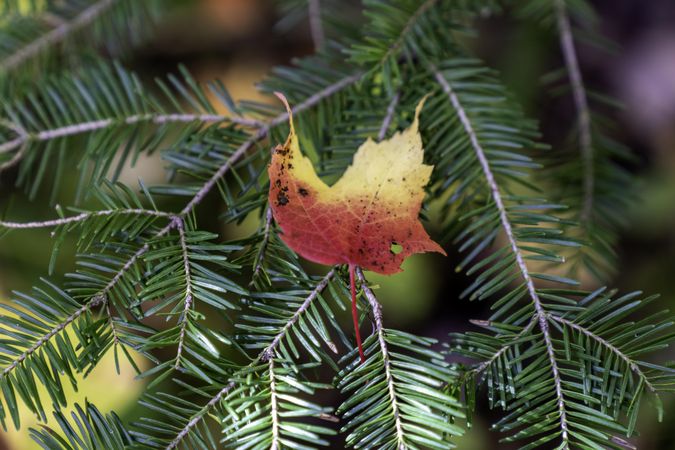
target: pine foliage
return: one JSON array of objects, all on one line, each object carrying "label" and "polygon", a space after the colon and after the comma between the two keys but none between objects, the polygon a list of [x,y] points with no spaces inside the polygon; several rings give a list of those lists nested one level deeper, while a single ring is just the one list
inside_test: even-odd
[{"label": "pine foliage", "polygon": [[[365,341],[366,361],[361,364],[343,319],[350,300],[344,267],[332,267],[322,276],[312,275],[281,239],[267,203],[269,146],[286,139],[288,116],[279,107],[247,101],[234,102],[222,82],[200,86],[184,68],[149,86],[122,64],[83,58],[74,69],[55,45],[45,45],[10,69],[21,77],[42,66],[50,72],[34,88],[17,90],[0,103],[0,171],[16,170],[17,182],[33,198],[50,183],[54,201],[66,174],[77,173],[79,189],[69,208],[56,207],[57,219],[34,222],[0,221],[0,236],[20,238],[22,229],[50,229],[55,244],[49,275],[58,265],[61,246],[72,245],[77,255],[74,269],[61,284],[44,278],[27,294],[15,292],[0,321],[0,422],[19,428],[19,404],[24,404],[45,423],[52,408],[55,420],[30,432],[43,449],[241,449],[324,448],[337,438],[349,449],[452,449],[484,389],[490,406],[503,410],[494,428],[505,442],[516,442],[523,448],[624,448],[630,444],[644,398],[659,406],[659,396],[674,386],[675,370],[653,359],[673,341],[673,321],[667,311],[654,312],[657,297],[602,288],[589,293],[567,274],[569,257],[600,277],[607,269],[617,223],[625,205],[626,172],[611,161],[626,153],[591,116],[592,159],[579,152],[548,151],[535,121],[527,117],[498,76],[463,45],[477,15],[502,13],[500,3],[486,0],[366,0],[362,22],[346,23],[333,12],[340,2],[281,1],[287,26],[307,17],[318,53],[274,70],[260,86],[262,92],[282,91],[291,103],[302,147],[328,180],[345,171],[358,145],[369,137],[379,140],[410,123],[415,103],[429,95],[420,119],[426,158],[435,168],[427,197],[440,205],[438,240],[463,256],[458,268],[473,280],[461,297],[490,303],[491,316],[473,322],[482,330],[451,334],[445,352],[436,340],[385,327],[386,317],[364,274],[359,271],[359,315],[373,330]],[[63,386],[87,375],[109,351],[128,360],[148,383],[141,401],[143,415],[131,424],[112,413],[104,415],[92,405],[77,406],[68,418]],[[125,30],[129,16],[146,28],[145,1],[59,1],[69,37],[90,32],[101,45]],[[6,2],[0,35],[0,68],[40,37],[51,32],[43,2]],[[261,223],[250,237],[229,242],[205,229],[200,203],[216,194],[225,208],[222,221],[235,224],[255,215]],[[569,13],[576,21],[593,14],[585,1],[549,1],[519,5],[527,18],[551,26]],[[119,174],[142,154],[162,153],[167,184],[128,186],[119,183]],[[543,173],[571,189],[551,198]],[[321,403],[329,389],[343,396],[337,409]],[[98,7],[97,19],[77,22],[88,9]],[[151,368],[141,372],[132,354],[147,360]],[[584,175],[593,175],[593,191],[584,190]],[[577,129],[572,147],[585,147]]]}]

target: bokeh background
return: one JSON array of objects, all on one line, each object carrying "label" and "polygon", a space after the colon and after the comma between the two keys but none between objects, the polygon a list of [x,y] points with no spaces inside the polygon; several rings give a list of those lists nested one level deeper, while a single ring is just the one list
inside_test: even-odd
[{"label": "bokeh background", "polygon": [[[626,106],[615,118],[619,125],[614,137],[630,146],[636,157],[630,168],[637,176],[637,201],[625,214],[628,226],[622,231],[618,245],[618,275],[609,283],[623,290],[641,289],[649,293],[661,292],[660,308],[675,308],[675,0],[594,0],[603,34],[618,44],[617,52],[605,53],[584,45],[578,48],[584,77],[591,88],[612,95]],[[174,71],[179,63],[185,64],[199,81],[221,78],[235,99],[263,100],[254,87],[274,65],[287,64],[294,58],[313,52],[308,23],[303,17],[281,19],[276,3],[270,0],[167,0],[167,12],[152,38],[134,50],[128,65],[147,79]],[[479,56],[501,72],[504,83],[512,89],[531,116],[539,118],[546,140],[555,145],[563,140],[575,113],[571,101],[552,98],[541,85],[541,76],[562,64],[557,39],[543,28],[511,18],[485,18],[479,23],[480,35],[469,43]],[[448,332],[469,329],[469,319],[486,317],[488,304],[457,299],[470,279],[453,271],[458,259],[451,252],[447,258],[434,255],[418,255],[406,261],[404,273],[389,277],[370,277],[379,284],[387,325],[446,340]],[[49,232],[33,231],[0,242],[0,299],[7,302],[12,290],[28,290],[34,280],[46,272],[51,246]],[[128,366],[118,376],[111,359],[95,369],[72,400],[92,399],[103,411],[114,409],[128,420],[139,415],[138,398],[143,387]],[[651,406],[645,403],[640,435],[634,441],[640,450],[675,450],[675,398],[665,398],[666,419],[659,424]],[[48,191],[32,203],[13,188],[13,173],[0,177],[0,204],[27,218],[48,218],[54,215],[48,203]],[[498,443],[498,436],[489,432],[489,424],[498,417],[499,411],[490,412],[482,402],[472,428],[459,444],[460,449],[474,450],[509,449]],[[225,207],[215,197],[202,207],[203,227],[219,232],[224,239],[243,237],[255,231],[259,220],[254,214],[239,226],[224,225],[217,219]],[[158,157],[143,158],[123,174],[122,181],[132,184],[140,177],[148,184],[164,182],[163,164]],[[26,429],[35,423],[27,415],[20,432],[0,433],[0,449],[27,450],[34,448]],[[72,256],[64,245],[59,261],[60,272],[72,271]],[[663,360],[675,360],[674,348],[662,356]],[[338,404],[338,395],[323,400]]]}]

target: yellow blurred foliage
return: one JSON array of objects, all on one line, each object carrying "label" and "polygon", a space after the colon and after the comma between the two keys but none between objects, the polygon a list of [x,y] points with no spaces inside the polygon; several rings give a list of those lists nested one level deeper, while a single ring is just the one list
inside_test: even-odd
[{"label": "yellow blurred foliage", "polygon": [[[120,375],[116,370],[112,348],[93,371],[85,378],[78,377],[78,391],[76,392],[68,381],[64,379],[64,388],[66,397],[69,401],[69,408],[75,403],[82,405],[88,400],[96,405],[102,413],[106,414],[112,410],[121,415],[135,404],[140,396],[143,389],[144,382],[135,379],[136,373],[123,355],[119,351],[120,369]],[[39,450],[40,446],[31,439],[27,430],[31,428],[39,428],[38,418],[29,411],[27,407],[20,402],[21,427],[18,431],[13,429],[11,419],[8,418],[8,432],[0,431],[1,439],[9,450]],[[132,351],[131,353],[141,370],[145,369],[147,362]],[[60,430],[50,411],[46,410],[49,417],[48,425],[55,430]],[[42,398],[48,398],[47,390],[43,387],[38,387]],[[46,401],[45,408],[50,403]]]}]

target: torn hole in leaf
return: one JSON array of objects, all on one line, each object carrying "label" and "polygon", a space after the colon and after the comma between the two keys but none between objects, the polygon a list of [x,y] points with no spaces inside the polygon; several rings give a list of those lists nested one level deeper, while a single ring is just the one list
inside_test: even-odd
[{"label": "torn hole in leaf", "polygon": [[403,250],[403,246],[395,242],[392,242],[390,248],[390,252],[395,255],[401,253]]}]

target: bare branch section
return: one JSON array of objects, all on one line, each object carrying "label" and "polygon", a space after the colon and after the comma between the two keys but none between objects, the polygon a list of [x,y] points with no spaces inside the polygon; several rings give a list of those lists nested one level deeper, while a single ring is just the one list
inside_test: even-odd
[{"label": "bare branch section", "polygon": [[57,27],[21,48],[7,58],[0,62],[0,72],[13,70],[27,60],[32,58],[46,49],[62,42],[70,35],[88,26],[120,0],[101,0],[91,5],[70,21],[60,23]]},{"label": "bare branch section", "polygon": [[33,133],[28,133],[22,129],[13,128],[18,134],[17,138],[0,145],[0,153],[10,152],[27,143],[34,142],[42,142],[75,135],[98,131],[122,124],[131,125],[142,123],[151,123],[159,125],[170,123],[200,123],[204,124],[226,122],[254,128],[263,127],[264,123],[257,120],[216,114],[145,114],[131,116],[121,119],[115,119],[111,118],[79,123],[71,125]]},{"label": "bare branch section", "polygon": [[[323,291],[334,277],[336,272],[336,268],[332,268],[323,278],[306,298],[291,318],[266,348],[262,350],[255,360],[245,367],[236,372],[232,377],[231,381],[224,386],[203,408],[199,410],[168,445],[164,450],[172,450],[178,447],[180,443],[199,422],[206,417],[213,408],[217,406],[222,399],[237,385],[237,380],[238,376],[254,367],[261,362],[266,361],[271,364],[274,358],[274,353],[283,338],[288,335],[290,329],[308,309],[312,303]],[[271,371],[274,365],[270,365],[270,371]]]},{"label": "bare branch section", "polygon": [[308,12],[311,34],[315,49],[315,51],[319,51],[324,47],[325,41],[325,37],[321,15],[321,9],[320,0],[308,0]]},{"label": "bare branch section", "polygon": [[385,373],[385,379],[396,429],[397,441],[397,446],[399,450],[403,450],[407,447],[404,439],[403,426],[400,417],[400,411],[395,389],[395,385],[387,344],[385,338],[385,334],[382,317],[382,309],[381,305],[372,291],[367,285],[367,281],[361,269],[357,267],[356,272],[358,277],[363,291],[370,305],[373,315],[378,341],[381,351]]},{"label": "bare branch section", "polygon": [[462,125],[465,130],[481,166],[485,178],[491,193],[492,198],[499,213],[500,221],[522,278],[535,309],[541,331],[543,335],[553,376],[554,383],[560,420],[561,435],[563,448],[569,448],[569,428],[559,367],[555,355],[551,333],[549,327],[547,314],[536,290],[534,283],[519,246],[498,185],[484,151],[471,122],[458,97],[444,76],[436,67],[432,66],[431,69],[437,81],[449,99]]},{"label": "bare branch section", "polygon": [[150,216],[165,218],[173,217],[173,214],[158,211],[141,209],[119,209],[115,210],[104,210],[93,212],[80,214],[75,216],[45,221],[40,221],[23,223],[0,221],[0,228],[17,229],[31,229],[57,227],[73,223],[80,223],[92,218],[101,217],[107,217],[115,215],[127,215]]},{"label": "bare branch section", "polygon": [[583,165],[583,204],[580,218],[583,225],[591,219],[593,205],[595,184],[594,173],[594,156],[591,127],[590,109],[588,103],[586,91],[578,60],[565,0],[555,0],[557,23],[560,39],[560,43],[572,90],[575,105],[577,112],[577,124],[580,149]]},{"label": "bare branch section", "polygon": [[396,93],[392,98],[390,103],[388,106],[386,114],[378,134],[378,141],[382,141],[386,136],[386,134],[390,126],[394,116],[396,112],[396,109],[400,100],[400,92],[396,92]]}]

